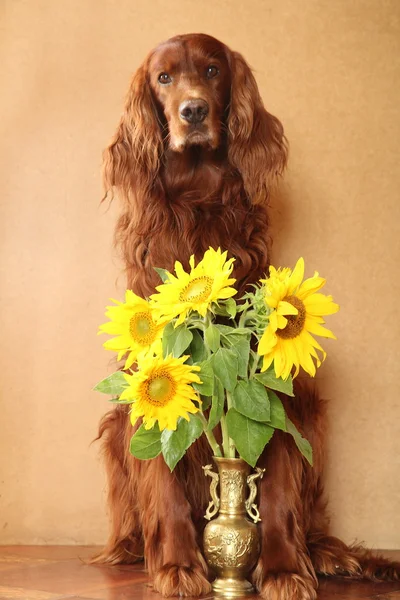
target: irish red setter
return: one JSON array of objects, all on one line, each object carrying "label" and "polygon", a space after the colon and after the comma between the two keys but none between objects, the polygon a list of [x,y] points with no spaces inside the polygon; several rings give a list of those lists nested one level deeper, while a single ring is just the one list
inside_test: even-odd
[{"label": "irish red setter", "polygon": [[[128,287],[141,296],[149,296],[159,282],[154,266],[172,269],[176,258],[187,266],[190,254],[200,257],[209,246],[220,247],[236,258],[234,273],[241,291],[266,273],[269,265],[269,237],[267,207],[272,180],[284,170],[287,158],[287,147],[281,123],[264,108],[253,74],[243,57],[212,37],[200,33],[174,37],[153,50],[133,77],[122,117],[114,137],[104,156],[104,178],[106,191],[116,190],[123,204],[123,211],[117,225],[117,237],[126,267]],[[103,418],[100,428],[108,474],[112,529],[109,542],[98,560],[113,564],[134,562],[144,556],[155,590],[166,596],[199,596],[210,591],[207,568],[202,555],[203,516],[209,499],[208,483],[200,467],[212,461],[209,449],[202,439],[194,444],[172,475],[160,455],[156,460],[138,461],[129,454],[129,443],[133,432],[126,407],[118,406]],[[328,535],[328,520],[322,482],[324,423],[324,403],[315,395],[298,387],[296,398],[284,402],[290,417],[313,445],[315,466],[311,469],[302,458],[289,435],[277,431],[258,463],[267,470],[260,486],[259,504],[261,516],[262,546],[261,555],[252,580],[262,596],[271,600],[309,600],[316,597],[317,573],[330,574],[345,573],[353,577],[390,579],[399,577],[400,566],[370,555],[367,551],[347,545]]]}]

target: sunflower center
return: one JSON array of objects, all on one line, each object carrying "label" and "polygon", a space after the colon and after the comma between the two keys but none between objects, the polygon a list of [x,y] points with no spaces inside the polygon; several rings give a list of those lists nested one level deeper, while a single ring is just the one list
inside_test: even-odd
[{"label": "sunflower center", "polygon": [[144,393],[145,393],[146,401],[155,406],[165,406],[174,396],[176,389],[176,383],[169,373],[164,371],[160,371],[155,374],[146,381]]},{"label": "sunflower center", "polygon": [[146,346],[150,345],[154,340],[156,328],[150,314],[146,312],[139,312],[134,315],[130,320],[129,327],[130,333],[132,337],[135,342],[141,345]]},{"label": "sunflower center", "polygon": [[209,296],[212,289],[212,285],[213,281],[211,277],[205,276],[195,278],[186,286],[182,290],[179,296],[180,301],[187,302],[191,302],[195,301],[200,302],[206,300]]},{"label": "sunflower center", "polygon": [[302,331],[304,327],[306,316],[306,310],[303,302],[298,297],[294,296],[288,296],[284,298],[284,301],[289,303],[293,306],[298,310],[298,315],[284,315],[287,320],[287,325],[282,329],[277,329],[276,333],[280,338],[287,339],[292,339],[298,336]]}]

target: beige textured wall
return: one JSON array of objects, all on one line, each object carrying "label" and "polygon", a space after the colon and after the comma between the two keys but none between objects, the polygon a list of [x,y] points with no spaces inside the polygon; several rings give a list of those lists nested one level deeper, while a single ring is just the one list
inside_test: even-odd
[{"label": "beige textured wall", "polygon": [[283,121],[291,146],[290,167],[272,211],[275,234],[275,263],[291,264],[303,253],[311,271],[316,268],[329,279],[329,289],[343,309],[331,322],[339,340],[328,344],[329,358],[318,376],[323,393],[331,399],[327,483],[330,494],[334,531],[348,541],[357,538],[375,547],[400,548],[400,434],[397,372],[400,333],[397,303],[399,298],[399,165],[400,7],[398,0],[219,0],[135,0],[0,0],[0,109],[1,297],[0,542],[5,543],[102,543],[107,529],[104,501],[104,478],[95,445],[89,448],[99,417],[109,406],[90,389],[110,369],[109,358],[95,332],[108,297],[114,294],[119,267],[112,251],[112,231],[117,209],[100,207],[100,155],[117,122],[129,78],[149,49],[159,41],[181,32],[209,32],[243,53],[253,67],[267,107]]}]

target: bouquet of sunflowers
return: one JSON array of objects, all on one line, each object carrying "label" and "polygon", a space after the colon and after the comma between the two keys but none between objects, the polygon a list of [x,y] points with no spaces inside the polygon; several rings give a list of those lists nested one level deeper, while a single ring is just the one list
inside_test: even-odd
[{"label": "bouquet of sunflowers", "polygon": [[[316,273],[304,281],[304,262],[301,257],[294,268],[271,269],[269,274],[236,302],[235,279],[231,277],[234,259],[227,259],[227,253],[210,248],[196,266],[194,256],[190,258],[190,271],[186,272],[180,263],[176,261],[174,274],[162,269],[156,269],[162,281],[152,296],[146,301],[127,289],[124,303],[114,300],[115,305],[107,307],[108,322],[100,326],[100,332],[115,336],[104,343],[104,347],[117,353],[119,360],[124,360],[122,368],[99,383],[94,389],[112,396],[112,402],[129,404],[131,421],[135,428],[130,447],[131,453],[139,459],[150,459],[162,454],[171,471],[196,439],[205,434],[215,456],[233,458],[238,456],[254,467],[264,448],[278,428],[292,435],[300,451],[312,465],[312,449],[285,413],[279,394],[293,395],[292,379],[302,369],[313,377],[326,354],[312,335],[330,338],[336,337],[324,326],[324,316],[335,313],[339,308],[332,298],[319,292],[326,282]],[[217,427],[221,429],[222,436],[214,434]]]}]

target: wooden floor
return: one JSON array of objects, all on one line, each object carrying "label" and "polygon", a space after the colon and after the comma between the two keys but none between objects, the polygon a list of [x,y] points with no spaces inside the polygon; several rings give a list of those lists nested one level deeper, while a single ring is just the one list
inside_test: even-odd
[{"label": "wooden floor", "polygon": [[[151,590],[143,565],[108,567],[87,565],[84,560],[93,555],[97,549],[90,547],[51,546],[0,546],[0,600],[157,600],[158,596]],[[320,579],[319,600],[400,600],[400,581],[396,584],[359,582],[351,582],[341,579]],[[400,552],[384,552],[399,561]],[[207,599],[213,598],[212,594]]]}]

